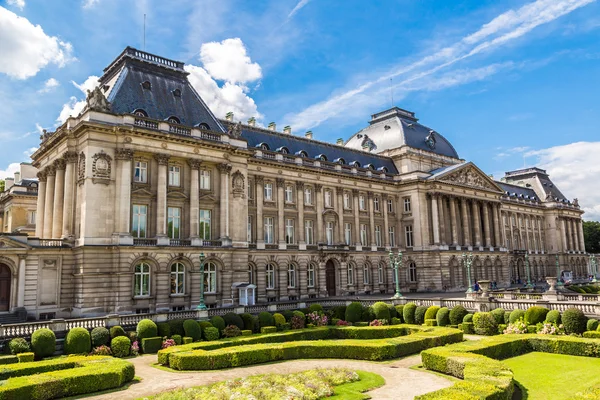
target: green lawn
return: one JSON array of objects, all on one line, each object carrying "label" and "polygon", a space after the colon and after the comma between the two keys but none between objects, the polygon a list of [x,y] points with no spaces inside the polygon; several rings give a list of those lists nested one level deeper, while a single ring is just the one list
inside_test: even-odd
[{"label": "green lawn", "polygon": [[600,359],[596,358],[572,356],[566,355],[534,352],[502,361],[511,368],[515,375],[515,379],[523,392],[523,399],[532,400],[559,400],[572,398],[575,394],[600,384]]},{"label": "green lawn", "polygon": [[384,378],[377,374],[364,371],[356,371],[360,377],[359,381],[343,384],[335,387],[333,396],[329,397],[329,399],[350,400],[361,400],[370,398],[371,397],[363,393],[382,386],[385,384]]}]

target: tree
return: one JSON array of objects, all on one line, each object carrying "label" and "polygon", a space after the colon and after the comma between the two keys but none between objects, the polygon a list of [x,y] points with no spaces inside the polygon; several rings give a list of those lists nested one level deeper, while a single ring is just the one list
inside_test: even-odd
[{"label": "tree", "polygon": [[590,253],[600,253],[600,222],[596,221],[584,221],[583,224],[584,238],[586,251]]},{"label": "tree", "polygon": [[5,189],[5,181],[0,179],[0,193],[4,191]]}]

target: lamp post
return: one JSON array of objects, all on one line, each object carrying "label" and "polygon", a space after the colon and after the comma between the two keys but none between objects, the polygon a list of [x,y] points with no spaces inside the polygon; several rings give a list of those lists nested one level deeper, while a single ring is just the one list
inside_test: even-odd
[{"label": "lamp post", "polygon": [[473,258],[472,253],[462,253],[462,256],[463,264],[466,268],[467,272],[468,285],[468,289],[466,291],[467,294],[473,293],[471,275],[471,267]]},{"label": "lamp post", "polygon": [[559,255],[558,252],[555,256],[556,271],[557,279],[557,287],[559,286],[563,286],[563,284],[561,280],[560,265],[559,259]]},{"label": "lamp post", "polygon": [[200,299],[199,303],[197,307],[197,310],[207,310],[207,308],[204,301],[204,264],[205,256],[202,252],[199,256],[200,264]]},{"label": "lamp post", "polygon": [[395,294],[392,299],[399,299],[403,297],[400,292],[400,288],[398,270],[400,268],[402,268],[402,260],[403,254],[399,249],[397,257],[393,253],[390,249],[389,255],[390,259],[390,263],[394,269],[395,283]]},{"label": "lamp post", "polygon": [[597,263],[595,255],[591,254],[593,255],[590,255],[590,261],[591,271],[593,275],[593,279],[592,281],[593,283],[597,283],[598,282],[597,277]]},{"label": "lamp post", "polygon": [[533,286],[530,279],[530,268],[528,256],[528,251],[526,251],[525,256],[525,264],[527,277],[527,281],[526,288],[531,289],[533,288]]}]

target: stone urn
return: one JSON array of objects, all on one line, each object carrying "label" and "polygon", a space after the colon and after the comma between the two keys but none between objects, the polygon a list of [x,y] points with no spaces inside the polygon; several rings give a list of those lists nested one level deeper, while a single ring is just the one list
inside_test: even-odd
[{"label": "stone urn", "polygon": [[490,286],[491,282],[490,280],[480,280],[478,282],[482,291],[482,292],[481,296],[485,298],[485,297],[489,297]]},{"label": "stone urn", "polygon": [[556,286],[557,282],[557,277],[555,276],[551,277],[546,277],[545,279],[549,286],[548,292],[556,292],[557,288]]}]

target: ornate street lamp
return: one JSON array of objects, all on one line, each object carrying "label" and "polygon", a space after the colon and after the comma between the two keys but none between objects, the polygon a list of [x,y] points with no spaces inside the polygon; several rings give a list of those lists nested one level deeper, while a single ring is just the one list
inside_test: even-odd
[{"label": "ornate street lamp", "polygon": [[563,286],[563,284],[561,280],[560,265],[559,259],[559,255],[558,252],[555,256],[556,271],[557,279],[557,286]]},{"label": "ornate street lamp", "polygon": [[403,254],[399,249],[397,257],[393,253],[390,249],[389,255],[390,259],[390,264],[393,268],[395,276],[395,294],[392,299],[399,299],[403,297],[400,292],[400,288],[399,277],[398,272],[399,268],[402,268],[402,260]]},{"label": "ornate street lamp", "polygon": [[593,275],[593,279],[592,281],[593,283],[597,283],[598,282],[597,277],[597,263],[595,255],[591,254],[593,255],[590,255],[590,261],[591,271]]},{"label": "ornate street lamp", "polygon": [[200,253],[199,257],[200,263],[200,299],[199,303],[197,307],[197,310],[207,310],[207,308],[204,301],[204,263],[205,257],[204,253]]},{"label": "ornate street lamp", "polygon": [[528,251],[526,251],[525,256],[525,264],[527,277],[527,281],[526,288],[531,289],[533,288],[533,286],[530,279],[530,268],[528,256]]},{"label": "ornate street lamp", "polygon": [[471,276],[471,267],[473,259],[472,253],[462,253],[462,256],[463,264],[466,268],[467,272],[468,285],[468,289],[466,291],[467,294],[473,293],[472,285],[473,287]]}]

